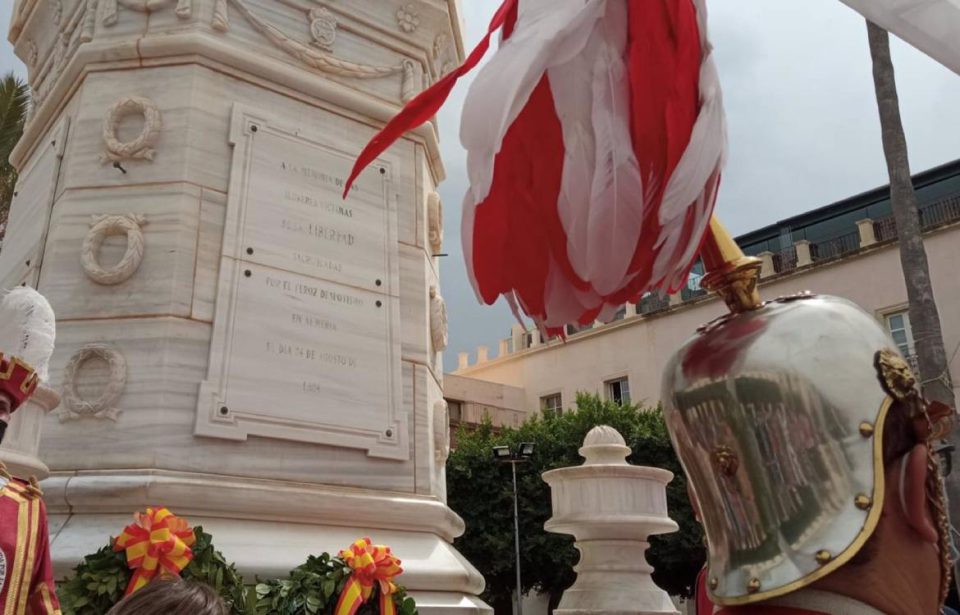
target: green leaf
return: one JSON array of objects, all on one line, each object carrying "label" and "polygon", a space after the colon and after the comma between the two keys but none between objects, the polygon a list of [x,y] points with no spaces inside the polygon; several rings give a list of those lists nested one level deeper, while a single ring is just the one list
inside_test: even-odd
[{"label": "green leaf", "polygon": [[322,585],[322,590],[325,597],[329,597],[333,595],[335,591],[336,587],[336,583],[331,580],[325,580]]}]

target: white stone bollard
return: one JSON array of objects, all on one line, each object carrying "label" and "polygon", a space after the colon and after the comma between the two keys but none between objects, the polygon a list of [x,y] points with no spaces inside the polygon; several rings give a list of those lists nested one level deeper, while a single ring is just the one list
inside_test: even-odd
[{"label": "white stone bollard", "polygon": [[47,414],[57,408],[60,402],[60,394],[42,383],[32,396],[28,398],[12,417],[3,443],[0,447],[0,460],[5,464],[12,475],[24,479],[34,476],[40,480],[46,479],[50,473],[49,467],[40,460],[39,451],[42,426]]},{"label": "white stone bollard", "polygon": [[581,559],[576,567],[577,581],[564,594],[556,613],[560,615],[619,615],[678,614],[668,594],[653,583],[651,576],[653,569],[647,562],[645,556],[650,535],[674,532],[679,526],[668,517],[665,486],[674,478],[672,473],[662,469],[629,465],[625,460],[630,451],[621,435],[610,426],[599,426],[589,432],[579,453],[586,459],[582,466],[551,470],[542,475],[551,488],[553,516],[544,526],[547,531],[575,536]]}]

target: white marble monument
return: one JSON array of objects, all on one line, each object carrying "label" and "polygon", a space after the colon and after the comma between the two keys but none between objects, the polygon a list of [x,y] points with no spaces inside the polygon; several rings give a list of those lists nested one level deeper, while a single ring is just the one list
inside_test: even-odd
[{"label": "white marble monument", "polygon": [[16,0],[9,37],[27,67],[35,105],[12,161],[22,171],[0,260],[0,286],[33,285],[48,297],[58,317],[58,347],[51,364],[51,385],[63,395],[59,409],[46,421],[39,456],[52,472],[45,484],[58,575],[118,531],[136,508],[162,503],[212,533],[223,552],[248,575],[283,575],[312,553],[339,550],[363,535],[393,546],[407,570],[401,578],[426,613],[482,611],[482,578],[449,544],[463,529],[462,520],[445,505],[446,416],[439,356],[446,341],[446,313],[440,292],[437,257],[442,241],[442,210],[434,189],[443,176],[434,125],[428,124],[396,144],[366,171],[345,201],[339,197],[353,159],[367,140],[408,100],[457,64],[463,53],[457,0]]},{"label": "white marble monument", "polygon": [[585,459],[583,465],[544,472],[543,478],[551,487],[553,517],[544,525],[547,531],[575,536],[581,558],[575,569],[578,579],[565,592],[555,612],[559,615],[677,615],[677,611],[667,593],[655,585],[651,576],[653,569],[645,559],[649,536],[677,531],[678,525],[668,516],[666,486],[673,478],[673,473],[663,469],[629,465],[625,459],[631,452],[620,433],[608,426],[597,426],[589,432],[579,452]]}]

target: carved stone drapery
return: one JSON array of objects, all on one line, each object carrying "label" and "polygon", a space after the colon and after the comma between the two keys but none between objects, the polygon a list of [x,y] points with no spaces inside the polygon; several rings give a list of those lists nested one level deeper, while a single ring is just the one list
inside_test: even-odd
[{"label": "carved stone drapery", "polygon": [[[102,137],[106,151],[101,157],[102,163],[119,162],[125,160],[153,160],[155,151],[153,147],[158,139],[162,125],[161,113],[155,104],[147,98],[130,96],[119,99],[108,109],[103,122]],[[117,131],[124,117],[137,114],[143,116],[143,128],[136,138],[127,142],[121,142],[117,136]]]},{"label": "carved stone drapery", "polygon": [[433,255],[439,254],[442,249],[443,237],[443,214],[442,203],[440,195],[434,191],[429,193],[427,201],[428,239],[430,248]]},{"label": "carved stone drapery", "polygon": [[455,68],[457,64],[456,52],[449,34],[441,33],[436,36],[434,41],[432,57],[434,69],[438,77],[442,77]]},{"label": "carved stone drapery", "polygon": [[26,52],[25,63],[28,69],[32,72],[36,67],[39,54],[37,46],[32,39],[28,39],[25,45]]},{"label": "carved stone drapery", "polygon": [[92,42],[95,33],[97,6],[98,8],[98,0],[86,0],[85,13],[84,13],[80,37],[80,42]]},{"label": "carved stone drapery", "polygon": [[445,302],[435,286],[430,287],[430,317],[431,339],[434,352],[441,352],[446,349],[448,342],[448,317]]},{"label": "carved stone drapery", "polygon": [[[145,242],[142,227],[147,222],[143,215],[128,214],[126,215],[95,216],[90,229],[84,239],[81,248],[81,265],[86,275],[96,283],[104,285],[117,285],[129,279],[137,270],[142,262],[145,248]],[[99,251],[106,237],[112,235],[125,235],[127,240],[126,252],[118,263],[105,269],[99,262]]]},{"label": "carved stone drapery", "polygon": [[175,13],[181,19],[189,19],[192,14],[192,8],[193,0],[102,0],[106,3],[103,12],[102,23],[106,26],[112,26],[116,24],[118,20],[118,5],[128,9],[143,13],[154,12],[163,8],[167,5],[176,3]]},{"label": "carved stone drapery", "polygon": [[450,450],[450,433],[449,410],[446,400],[439,400],[434,405],[433,425],[434,445],[434,450],[436,462],[441,466],[445,463],[449,456]]},{"label": "carved stone drapery", "polygon": [[230,29],[228,4],[232,4],[251,26],[272,44],[285,53],[313,70],[332,75],[362,79],[381,78],[399,74],[402,78],[401,97],[405,103],[418,94],[423,87],[422,66],[417,62],[405,58],[396,66],[377,66],[357,63],[342,59],[330,53],[336,34],[336,19],[325,9],[311,9],[307,14],[312,41],[308,44],[298,41],[254,13],[243,0],[215,0],[213,17],[210,25],[215,31],[226,32]]},{"label": "carved stone drapery", "polygon": [[230,28],[227,4],[227,0],[215,0],[214,5],[214,10],[211,22],[211,27],[215,30],[222,33],[229,31]]},{"label": "carved stone drapery", "polygon": [[[113,348],[103,344],[95,343],[84,346],[71,358],[65,369],[64,380],[63,402],[58,414],[61,422],[89,418],[116,420],[120,410],[115,407],[125,387],[127,378],[127,367],[126,360],[120,352]],[[83,398],[78,391],[78,373],[83,364],[96,357],[108,363],[109,374],[106,386],[100,396],[92,400]]]}]

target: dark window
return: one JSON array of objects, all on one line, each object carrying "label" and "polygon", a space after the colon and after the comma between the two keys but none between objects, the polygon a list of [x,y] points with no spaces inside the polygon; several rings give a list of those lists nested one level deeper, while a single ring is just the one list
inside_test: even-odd
[{"label": "dark window", "polygon": [[607,399],[622,405],[630,403],[630,392],[628,379],[625,377],[606,382],[606,391]]}]

